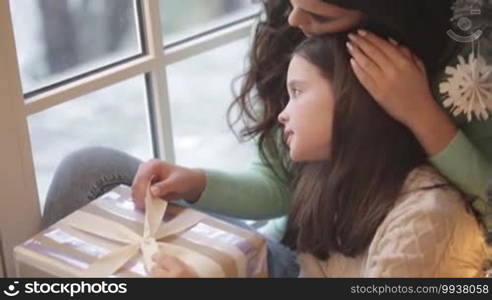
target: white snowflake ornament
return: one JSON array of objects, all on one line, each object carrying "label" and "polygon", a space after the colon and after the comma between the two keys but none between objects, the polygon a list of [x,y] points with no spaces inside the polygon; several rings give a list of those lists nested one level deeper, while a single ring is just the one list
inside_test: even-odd
[{"label": "white snowflake ornament", "polygon": [[444,94],[446,98],[443,103],[444,107],[449,108],[455,117],[461,114],[465,114],[469,123],[474,116],[479,120],[487,120],[492,109],[492,66],[487,65],[485,59],[480,56],[477,57],[471,52],[467,63],[462,55],[458,56],[459,64],[455,67],[446,66],[445,73],[450,76],[446,81],[441,83],[439,86],[440,93]]}]

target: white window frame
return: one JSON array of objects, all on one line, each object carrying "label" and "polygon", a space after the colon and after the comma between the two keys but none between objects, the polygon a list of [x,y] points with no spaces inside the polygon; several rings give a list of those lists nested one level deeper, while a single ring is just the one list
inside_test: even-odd
[{"label": "white window frame", "polygon": [[142,26],[139,31],[143,34],[143,49],[148,49],[146,55],[98,72],[36,95],[28,99],[24,99],[19,68],[8,0],[2,0],[0,4],[0,134],[1,141],[0,152],[0,235],[4,266],[0,265],[0,269],[7,273],[0,276],[16,276],[13,257],[13,248],[39,231],[41,216],[28,124],[29,116],[141,74],[146,76],[152,109],[151,116],[154,133],[153,140],[155,157],[173,162],[175,161],[169,96],[165,69],[170,65],[207,51],[249,36],[255,21],[254,16],[243,21],[192,39],[187,42],[164,48],[159,15],[159,0],[141,0]]}]

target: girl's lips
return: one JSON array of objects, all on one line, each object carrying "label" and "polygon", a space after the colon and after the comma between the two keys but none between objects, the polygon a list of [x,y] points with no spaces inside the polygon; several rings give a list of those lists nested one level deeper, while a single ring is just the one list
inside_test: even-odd
[{"label": "girl's lips", "polygon": [[292,135],[295,134],[291,131],[287,132],[285,134],[285,143],[288,145],[290,145],[290,140],[292,139]]}]

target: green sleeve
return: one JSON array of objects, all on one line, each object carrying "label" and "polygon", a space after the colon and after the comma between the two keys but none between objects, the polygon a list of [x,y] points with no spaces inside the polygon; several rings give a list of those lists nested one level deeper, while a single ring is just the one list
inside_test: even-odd
[{"label": "green sleeve", "polygon": [[459,187],[465,192],[479,197],[472,205],[482,213],[486,213],[487,189],[487,184],[491,174],[492,169],[490,164],[464,134],[461,130],[458,133],[444,150],[430,158],[431,163],[445,175],[448,179]]},{"label": "green sleeve", "polygon": [[212,169],[204,169],[206,176],[206,187],[196,204],[197,207],[209,210],[226,215],[244,219],[269,219],[279,217],[287,213],[292,191],[287,182],[278,178],[270,168],[261,162],[254,162],[250,169],[241,173],[226,172]]}]

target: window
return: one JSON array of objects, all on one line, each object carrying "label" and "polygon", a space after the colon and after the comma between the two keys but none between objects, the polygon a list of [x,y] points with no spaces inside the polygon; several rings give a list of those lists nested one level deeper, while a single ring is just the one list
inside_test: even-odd
[{"label": "window", "polygon": [[[243,39],[201,54],[186,60],[170,65],[167,69],[169,92],[171,103],[171,111],[173,122],[173,132],[177,163],[189,166],[212,167],[223,170],[238,170],[246,168],[254,154],[255,148],[250,144],[238,145],[235,137],[228,127],[226,121],[226,112],[231,101],[224,101],[224,99],[232,99],[230,80],[245,71],[243,63],[250,39]],[[234,156],[228,155],[235,152]]]},{"label": "window", "polygon": [[[249,44],[248,38],[260,8],[250,0],[179,1],[161,0],[11,0],[0,2],[0,67],[2,71],[0,111],[0,133],[2,137],[0,181],[0,205],[1,235],[7,274],[13,277],[12,248],[37,231],[45,195],[57,165],[68,153],[87,146],[106,146],[122,150],[143,160],[155,157],[186,165],[219,168],[242,168],[253,156],[253,145],[240,145],[227,127],[225,117],[227,106],[232,102],[231,81],[242,72],[245,64],[230,61],[243,61]],[[221,160],[222,153],[231,151],[239,153],[229,160]],[[190,155],[197,147],[202,150],[200,156]],[[18,222],[15,216],[24,216],[23,222]]]},{"label": "window", "polygon": [[28,93],[41,88],[84,73],[142,53],[141,45],[138,35],[138,23],[136,11],[136,2],[132,0],[66,0],[62,1],[52,0],[35,1],[29,0],[10,0],[13,25],[17,47],[23,88],[24,92]]},{"label": "window", "polygon": [[142,159],[150,159],[153,155],[146,100],[146,89],[144,76],[138,76],[72,100],[29,117],[29,126],[39,193],[40,204],[43,208],[48,187],[54,174],[56,168],[64,157],[70,153],[79,149],[90,146],[102,146],[117,149]]},{"label": "window", "polygon": [[167,0],[160,0],[161,18],[161,25],[164,36],[165,44],[170,44],[196,35],[221,26],[228,25],[258,12],[259,8],[259,4],[252,4],[252,0],[183,0],[179,1]]}]

